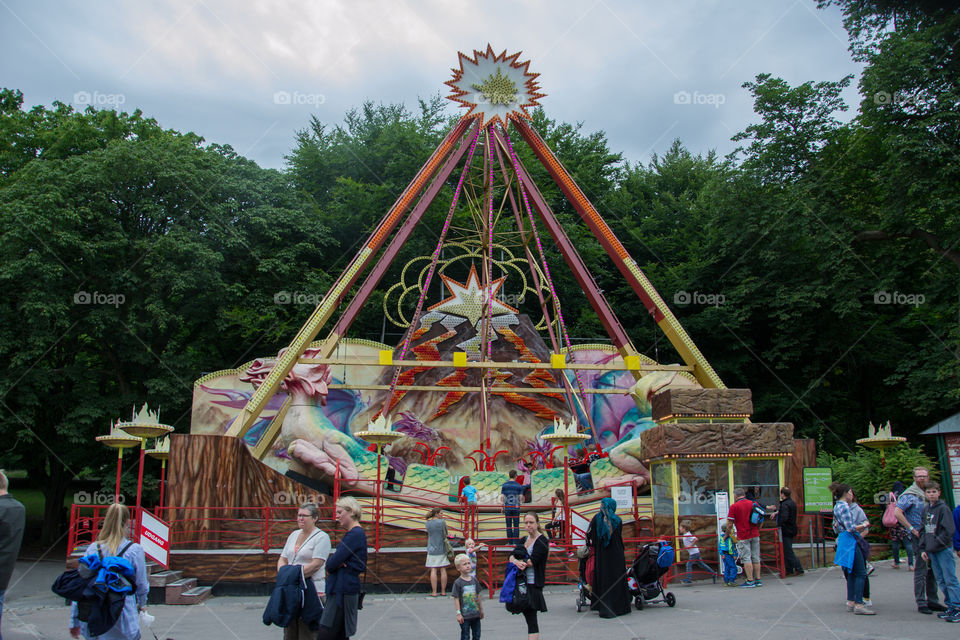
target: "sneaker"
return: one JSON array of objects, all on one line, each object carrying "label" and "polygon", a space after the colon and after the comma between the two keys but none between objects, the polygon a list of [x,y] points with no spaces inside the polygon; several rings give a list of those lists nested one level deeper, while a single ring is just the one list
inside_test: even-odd
[{"label": "sneaker", "polygon": [[917,609],[919,613],[924,614],[932,614],[933,612],[930,608],[924,605],[920,605]]},{"label": "sneaker", "polygon": [[869,598],[865,598],[867,597],[863,598],[863,604],[868,607],[872,607],[872,600]]},{"label": "sneaker", "polygon": [[950,623],[960,623],[960,610],[956,610],[953,614],[943,618],[944,621]]},{"label": "sneaker", "polygon": [[849,603],[848,603],[845,605],[847,613],[848,612],[853,612],[854,610],[854,605]]},{"label": "sneaker", "polygon": [[892,569],[900,569],[900,563],[892,563],[891,566]]},{"label": "sneaker", "polygon": [[876,615],[876,612],[866,606],[855,606],[854,611],[854,615]]},{"label": "sneaker", "polygon": [[866,566],[866,575],[869,576],[875,571],[875,567],[873,564],[869,563]]},{"label": "sneaker", "polygon": [[753,580],[755,588],[756,587],[762,587],[763,585],[762,581],[759,579]]},{"label": "sneaker", "polygon": [[737,586],[736,582],[731,581],[729,582],[725,582],[725,586],[728,587],[737,587]]},{"label": "sneaker", "polygon": [[754,581],[746,581],[740,585],[738,586],[741,588],[753,588],[757,587],[757,583],[756,585]]},{"label": "sneaker", "polygon": [[681,583],[686,584],[692,584],[692,580],[690,579],[683,579],[682,581],[681,579]]},{"label": "sneaker", "polygon": [[928,603],[927,607],[932,611],[937,612],[944,612],[948,611],[948,607],[944,606],[943,604],[937,603]]},{"label": "sneaker", "polygon": [[945,619],[952,616],[956,615],[960,610],[960,609],[949,609],[945,612],[937,613],[937,617],[941,619]]}]

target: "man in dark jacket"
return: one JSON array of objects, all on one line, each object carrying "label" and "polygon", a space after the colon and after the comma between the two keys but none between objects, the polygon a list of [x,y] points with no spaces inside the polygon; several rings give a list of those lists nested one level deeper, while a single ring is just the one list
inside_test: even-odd
[{"label": "man in dark jacket", "polygon": [[0,621],[2,621],[2,612],[5,595],[19,552],[22,540],[25,522],[25,506],[8,494],[8,479],[0,470]]},{"label": "man in dark jacket", "polygon": [[780,529],[783,547],[786,575],[791,576],[802,575],[804,571],[792,548],[794,539],[798,533],[797,518],[797,507],[791,496],[792,492],[788,486],[780,489],[780,501],[778,510],[776,514],[777,524]]}]

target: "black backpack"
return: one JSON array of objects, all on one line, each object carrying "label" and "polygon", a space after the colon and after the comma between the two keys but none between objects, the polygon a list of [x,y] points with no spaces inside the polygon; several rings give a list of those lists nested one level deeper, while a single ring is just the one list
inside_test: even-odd
[{"label": "black backpack", "polygon": [[[124,606],[126,595],[111,589],[98,588],[96,584],[99,572],[80,562],[77,569],[67,570],[57,577],[51,588],[55,594],[78,603],[78,620],[88,623],[88,630],[92,636],[103,635],[115,625],[121,614]],[[134,542],[128,542],[116,555],[121,558]],[[130,586],[133,592],[132,580],[134,576],[121,576]],[[98,557],[102,564],[104,559],[98,542],[97,549]]]}]

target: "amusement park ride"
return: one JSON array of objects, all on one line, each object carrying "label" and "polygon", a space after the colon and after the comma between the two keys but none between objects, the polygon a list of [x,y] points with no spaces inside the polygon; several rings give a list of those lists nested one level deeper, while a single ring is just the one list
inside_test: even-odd
[{"label": "amusement park ride", "polygon": [[[749,423],[752,407],[749,390],[728,390],[615,234],[532,124],[530,111],[544,95],[528,63],[488,48],[459,56],[448,97],[466,110],[382,219],[286,348],[276,356],[205,376],[195,383],[191,435],[171,435],[167,510],[175,535],[189,509],[209,511],[217,503],[253,513],[284,487],[350,491],[373,503],[377,549],[390,541],[380,535],[387,511],[437,503],[456,506],[458,481],[469,474],[482,508],[495,509],[508,471],[523,463],[531,489],[531,507],[545,508],[558,487],[570,498],[568,454],[592,452],[589,469],[596,492],[583,492],[575,502],[586,506],[610,486],[630,486],[636,515],[637,489],[669,485],[667,502],[645,498],[672,531],[684,508],[678,497],[684,484],[703,492],[703,482],[720,483],[723,492],[747,481],[745,474],[773,473],[770,485],[783,483],[786,459],[794,450],[791,425]],[[594,280],[566,230],[531,176],[546,171],[675,349],[683,364],[661,364],[640,353]],[[405,331],[399,345],[389,345],[347,337],[351,327],[409,239],[437,236],[432,253],[409,260],[383,296],[383,315]],[[559,299],[556,275],[568,268],[610,340],[607,344],[574,345],[567,329],[571,310]],[[724,473],[702,478],[705,460],[687,471],[684,460],[707,453]],[[427,229],[423,221],[432,203],[445,204],[444,221]],[[397,527],[423,528],[417,517],[396,516]],[[662,479],[651,478],[651,466],[659,467]],[[562,451],[563,466],[553,463],[557,451]],[[533,171],[521,159],[542,165]]]}]

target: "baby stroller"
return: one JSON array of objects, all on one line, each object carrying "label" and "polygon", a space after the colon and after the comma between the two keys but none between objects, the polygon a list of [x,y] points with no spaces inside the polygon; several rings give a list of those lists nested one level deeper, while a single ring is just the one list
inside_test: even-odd
[{"label": "baby stroller", "polygon": [[661,579],[669,570],[675,560],[675,553],[672,547],[665,541],[646,544],[642,546],[627,573],[628,588],[634,599],[635,607],[639,610],[644,608],[645,604],[653,602],[664,602],[670,607],[674,607],[676,603],[675,595],[664,590]]},{"label": "baby stroller", "polygon": [[595,598],[591,587],[593,575],[594,552],[592,548],[584,546],[577,549],[578,560],[578,583],[579,591],[577,599],[577,613],[581,612],[584,608],[588,608]]}]

